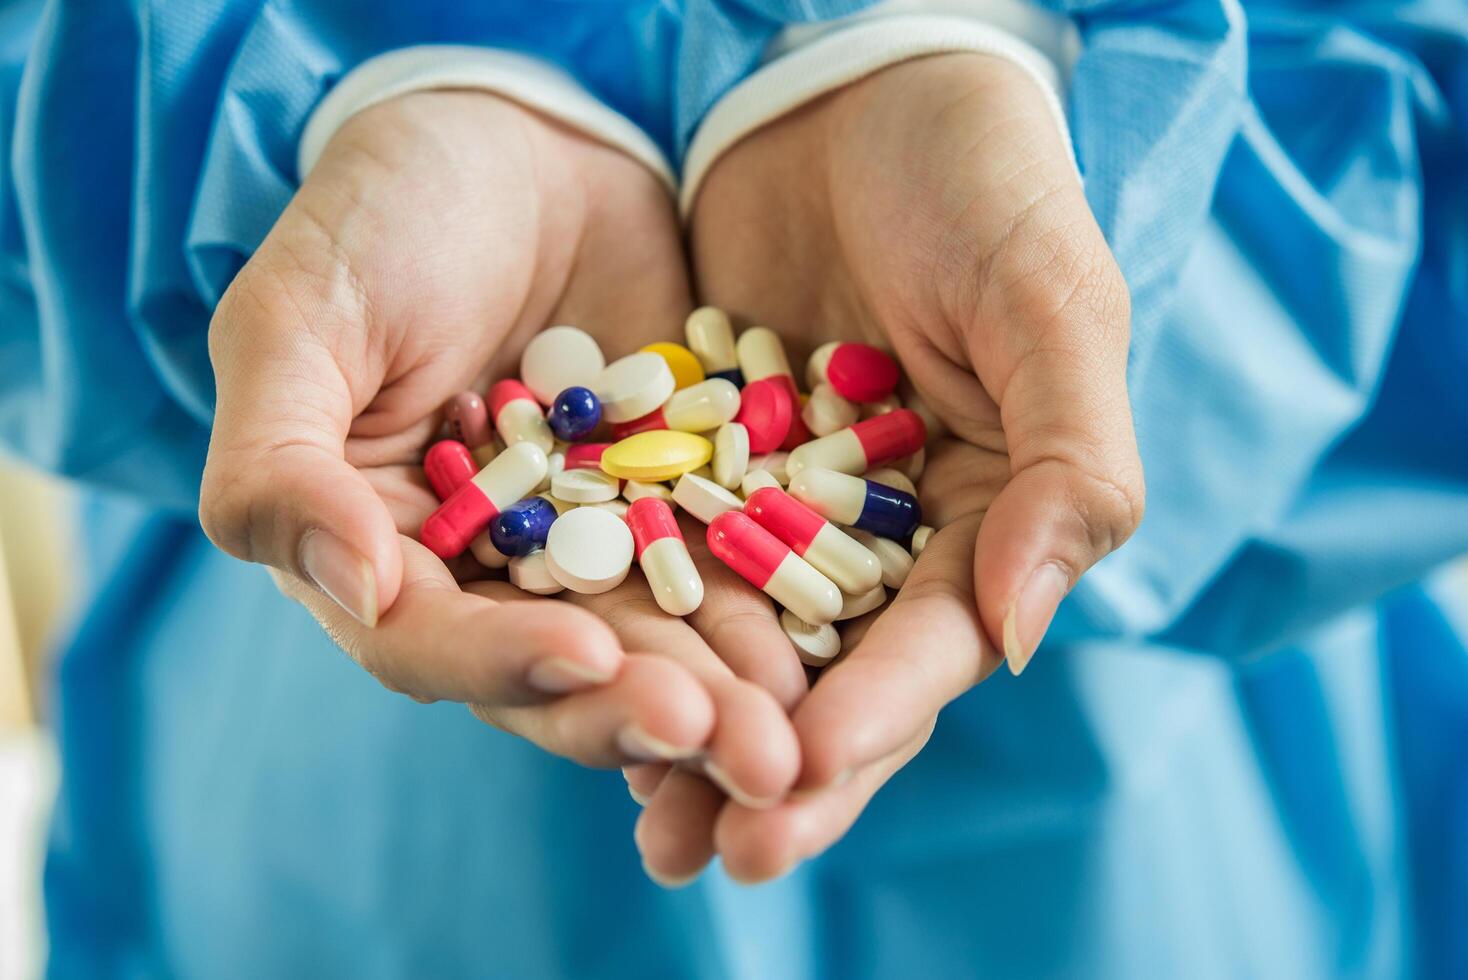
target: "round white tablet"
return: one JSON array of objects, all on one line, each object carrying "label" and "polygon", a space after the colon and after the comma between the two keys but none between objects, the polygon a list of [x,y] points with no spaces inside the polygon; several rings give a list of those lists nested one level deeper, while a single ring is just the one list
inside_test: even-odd
[{"label": "round white tablet", "polygon": [[490,569],[501,569],[506,567],[510,559],[493,546],[489,532],[485,530],[471,540],[469,547],[475,559],[484,567]]},{"label": "round white tablet", "polygon": [[569,470],[564,470],[552,479],[551,488],[552,494],[562,500],[580,504],[614,500],[620,492],[620,482],[617,478],[610,476],[599,470],[578,468]]},{"label": "round white tablet", "polygon": [[624,357],[606,366],[596,377],[590,386],[602,405],[603,418],[614,424],[641,418],[659,408],[674,392],[676,385],[674,376],[664,357],[652,352],[639,352]]},{"label": "round white tablet", "polygon": [[841,651],[841,638],[836,629],[829,624],[814,626],[805,622],[786,609],[779,615],[782,628],[794,646],[803,664],[814,667],[824,666]]},{"label": "round white tablet", "polygon": [[603,510],[619,518],[624,519],[629,506],[628,502],[622,499],[614,499],[612,500],[582,504],[581,506]]},{"label": "round white tablet", "polygon": [[741,493],[746,499],[757,490],[767,487],[780,488],[780,484],[770,472],[763,470],[747,470],[741,482]]},{"label": "round white tablet", "polygon": [[722,513],[742,509],[742,501],[734,494],[708,479],[689,473],[681,477],[673,490],[673,499],[682,508],[706,525]]},{"label": "round white tablet", "polygon": [[868,548],[877,558],[882,569],[883,584],[889,588],[900,589],[914,565],[914,557],[898,542],[878,537],[860,529],[849,528],[847,532]]},{"label": "round white tablet", "polygon": [[855,618],[880,607],[886,599],[886,589],[880,584],[867,592],[857,595],[843,593],[843,605],[841,611],[836,618],[839,621]]},{"label": "round white tablet", "polygon": [[915,497],[917,493],[916,487],[906,475],[896,469],[888,468],[882,468],[867,472],[864,476],[866,480],[878,483],[888,487],[901,490]]},{"label": "round white tablet", "polygon": [[711,467],[714,482],[729,490],[738,488],[747,469],[749,457],[749,440],[747,428],[742,423],[730,422],[720,427],[715,436]]},{"label": "round white tablet", "polygon": [[930,538],[935,533],[935,529],[929,526],[924,525],[919,527],[913,535],[911,545],[911,554],[915,560],[920,557]]},{"label": "round white tablet", "polygon": [[550,595],[563,591],[564,587],[551,575],[547,565],[545,549],[537,549],[529,554],[509,559],[509,575],[511,583],[525,592],[540,595]]},{"label": "round white tablet", "polygon": [[644,497],[654,497],[669,502],[673,500],[671,488],[663,483],[653,483],[631,480],[627,480],[624,484],[622,492],[623,497],[629,502],[633,502]]},{"label": "round white tablet", "polygon": [[578,507],[556,520],[551,526],[546,545],[547,566],[552,576],[566,588],[582,594],[600,594],[618,586],[626,577],[633,561],[634,541],[626,522],[608,511],[592,507]]},{"label": "round white tablet", "polygon": [[543,405],[550,405],[561,392],[568,388],[578,386],[590,388],[605,365],[605,359],[595,339],[575,326],[552,326],[535,336],[525,348],[520,364],[520,380]]}]

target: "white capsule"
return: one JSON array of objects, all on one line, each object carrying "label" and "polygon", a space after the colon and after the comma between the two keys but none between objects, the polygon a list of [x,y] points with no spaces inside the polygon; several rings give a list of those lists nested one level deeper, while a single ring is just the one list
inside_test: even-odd
[{"label": "white capsule", "polygon": [[556,497],[572,503],[583,504],[610,501],[615,499],[620,493],[620,482],[617,478],[610,476],[599,470],[577,468],[560,472],[551,480],[551,491]]},{"label": "white capsule", "polygon": [[510,582],[524,592],[540,595],[553,595],[565,589],[551,574],[548,568],[545,549],[538,549],[528,554],[508,560]]},{"label": "white capsule", "polygon": [[760,470],[770,473],[781,487],[789,483],[788,467],[788,452],[777,451],[751,457],[748,463],[748,470]]},{"label": "white capsule", "polygon": [[660,608],[671,615],[684,616],[691,614],[700,606],[704,595],[704,585],[684,541],[675,537],[664,537],[652,542],[645,548],[639,561]]},{"label": "white capsule", "polygon": [[867,493],[866,482],[861,478],[821,468],[809,468],[801,471],[792,478],[788,491],[828,520],[838,524],[851,525],[859,519],[865,505]]},{"label": "white capsule", "polygon": [[803,621],[817,626],[831,623],[839,615],[842,605],[841,593],[833,583],[791,550],[779,564],[763,587],[765,592]]},{"label": "white capsule", "polygon": [[834,582],[846,593],[864,593],[881,584],[883,571],[873,552],[841,529],[828,522],[815,535],[801,556]]},{"label": "white capsule", "polygon": [[802,411],[801,417],[812,434],[817,437],[826,436],[847,428],[859,421],[860,411],[858,406],[839,395],[833,387],[825,382],[814,387]]},{"label": "white capsule", "polygon": [[556,581],[568,589],[583,594],[601,594],[624,582],[632,563],[634,546],[631,532],[621,518],[604,510],[588,507],[578,507],[557,519],[551,526],[545,548],[547,568]]},{"label": "white capsule", "polygon": [[590,387],[601,402],[604,420],[613,423],[628,422],[652,413],[666,402],[676,388],[675,378],[665,359],[656,353],[643,351],[626,356],[606,366],[596,377]]},{"label": "white capsule", "polygon": [[476,473],[472,480],[497,511],[502,511],[530,494],[544,478],[548,470],[548,458],[539,446],[532,442],[520,442],[506,448],[488,466]]},{"label": "white capsule", "polygon": [[542,408],[525,385],[511,379],[507,379],[495,383],[491,388],[487,399],[496,432],[508,447],[523,442],[533,443],[548,455],[553,449],[556,440],[544,416]]},{"label": "white capsule", "polygon": [[735,417],[740,407],[740,391],[732,382],[721,378],[712,378],[675,392],[662,407],[662,417],[667,429],[696,433],[717,428]]},{"label": "white capsule", "polygon": [[748,466],[749,456],[749,438],[747,429],[743,424],[730,422],[720,427],[714,437],[714,448],[711,465],[714,481],[726,489],[733,490],[740,485]]},{"label": "white capsule", "polygon": [[805,622],[787,609],[780,614],[780,625],[795,648],[803,664],[813,667],[824,666],[837,656],[841,649],[841,638],[837,630],[830,624],[815,626]]},{"label": "white capsule", "polygon": [[599,509],[610,513],[619,518],[625,518],[629,505],[627,501],[620,499],[612,499],[614,500],[601,501],[583,504],[579,506]]},{"label": "white capsule", "polygon": [[653,497],[669,502],[673,500],[672,489],[663,483],[651,483],[632,480],[626,480],[623,486],[622,495],[630,503],[645,497]]},{"label": "white capsule", "polygon": [[500,569],[506,567],[511,559],[494,547],[489,531],[484,531],[471,540],[469,548],[474,557],[479,564],[488,569]]},{"label": "white capsule", "polygon": [[843,593],[843,605],[840,613],[836,616],[837,621],[844,621],[858,617],[880,607],[886,600],[886,589],[880,583],[864,593],[856,594]]},{"label": "white capsule", "polygon": [[889,467],[870,471],[863,476],[866,480],[904,491],[910,495],[917,496],[917,491],[915,485],[905,474],[895,469]]},{"label": "white capsule", "polygon": [[526,347],[520,362],[520,379],[540,403],[549,407],[559,393],[570,387],[589,387],[605,364],[604,356],[595,339],[577,327],[561,325],[548,328],[535,336]]},{"label": "white capsule", "polygon": [[901,589],[913,567],[915,559],[911,553],[898,542],[878,537],[860,529],[852,528],[847,532],[868,549],[877,559],[881,567],[883,585],[893,589]]},{"label": "white capsule", "polygon": [[705,524],[709,523],[720,514],[742,508],[742,501],[732,493],[711,480],[689,472],[681,477],[672,492],[673,499],[680,507]]},{"label": "white capsule", "polygon": [[746,472],[741,482],[741,493],[746,499],[757,490],[767,487],[780,488],[780,484],[772,474],[764,470],[755,470],[751,469]]},{"label": "white capsule", "polygon": [[768,327],[755,326],[743,331],[736,343],[736,352],[740,369],[746,384],[774,376],[793,376],[783,345],[778,335]]},{"label": "white capsule", "polygon": [[738,365],[732,326],[728,317],[723,311],[713,307],[703,307],[693,311],[685,322],[685,334],[689,348],[693,351],[708,374],[716,374],[736,369]]},{"label": "white capsule", "polygon": [[848,427],[799,446],[790,452],[787,462],[787,471],[792,479],[805,467],[815,467],[853,475],[862,473],[870,466],[865,449],[855,429]]},{"label": "white capsule", "polygon": [[915,561],[920,557],[935,529],[929,526],[924,525],[919,527],[913,536],[911,544],[911,553]]},{"label": "white capsule", "polygon": [[822,384],[827,383],[827,368],[835,351],[841,346],[842,341],[832,341],[821,345],[813,351],[807,362],[805,376],[807,387],[814,394],[815,389]]}]

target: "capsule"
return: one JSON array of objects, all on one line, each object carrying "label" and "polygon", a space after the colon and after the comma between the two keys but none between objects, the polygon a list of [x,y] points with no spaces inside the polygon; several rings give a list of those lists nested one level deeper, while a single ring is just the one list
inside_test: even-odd
[{"label": "capsule", "polygon": [[613,443],[580,443],[568,447],[565,454],[564,470],[583,469],[601,469],[601,458],[604,451],[610,447]]},{"label": "capsule", "polygon": [[461,442],[453,440],[442,440],[432,445],[425,455],[423,469],[430,485],[440,501],[445,500],[464,484],[470,481],[478,470],[470,450]]},{"label": "capsule", "polygon": [[746,498],[743,511],[816,569],[835,583],[842,592],[852,594],[865,593],[881,583],[882,569],[875,555],[860,543],[827,521],[809,507],[777,488],[758,489]]},{"label": "capsule", "polygon": [[775,537],[743,513],[731,511],[715,517],[708,527],[707,540],[711,552],[747,581],[766,593],[803,621],[815,626],[831,623],[841,611],[843,601],[840,589]]},{"label": "capsule", "polygon": [[496,430],[508,447],[523,442],[531,442],[546,453],[550,453],[556,440],[542,412],[540,404],[525,385],[512,379],[505,379],[495,383],[489,391],[489,408]]},{"label": "capsule", "polygon": [[792,407],[792,417],[789,430],[779,448],[790,449],[809,441],[810,433],[800,415],[801,404],[799,392],[782,343],[778,335],[768,327],[756,326],[742,332],[736,344],[739,366],[748,384],[776,377],[790,396]]},{"label": "capsule", "polygon": [[787,461],[787,469],[792,478],[804,468],[815,467],[855,475],[880,467],[922,449],[925,436],[925,427],[920,417],[910,410],[901,409],[861,422],[793,449]]},{"label": "capsule", "polygon": [[472,450],[490,442],[493,436],[488,410],[483,400],[477,393],[466,391],[455,396],[445,407],[445,417],[450,436]]},{"label": "capsule", "polygon": [[660,607],[670,615],[685,616],[696,610],[703,600],[704,586],[683,538],[673,511],[668,503],[655,497],[644,497],[635,501],[627,508],[625,519],[633,535],[636,557]]},{"label": "capsule", "polygon": [[725,312],[713,307],[703,307],[693,311],[685,322],[685,335],[689,346],[695,354],[709,377],[722,378],[742,388],[746,381],[740,371],[732,326]]},{"label": "capsule", "polygon": [[859,407],[836,392],[831,385],[823,383],[813,389],[801,412],[801,418],[813,436],[822,437],[852,426],[861,418]]},{"label": "capsule", "polygon": [[728,380],[716,377],[675,392],[661,407],[643,417],[613,426],[614,436],[619,439],[644,431],[669,429],[678,431],[698,433],[717,428],[735,417],[739,410],[741,401],[739,389]]},{"label": "capsule", "polygon": [[544,547],[551,526],[558,516],[557,508],[551,501],[541,496],[532,496],[519,501],[499,513],[490,525],[491,542],[498,551],[508,557],[519,557]]},{"label": "capsule", "polygon": [[907,540],[921,522],[921,509],[915,497],[902,491],[857,477],[824,469],[811,467],[803,470],[792,478],[788,492],[826,519],[834,523],[859,528],[880,537],[896,540]]},{"label": "capsule", "polygon": [[601,421],[601,405],[595,394],[588,388],[575,386],[566,389],[557,395],[549,411],[548,424],[555,437],[566,442],[574,442],[590,434]]},{"label": "capsule", "polygon": [[893,393],[899,381],[899,368],[891,356],[875,347],[859,343],[838,341],[825,344],[815,350],[807,363],[806,376],[807,383],[813,390],[822,383],[830,384],[843,398],[856,403],[872,403],[881,401]]},{"label": "capsule", "polygon": [[424,522],[419,535],[421,542],[442,559],[452,558],[462,553],[473,538],[486,529],[502,509],[525,497],[545,476],[548,464],[546,455],[535,443],[523,442],[509,447],[450,496]]}]

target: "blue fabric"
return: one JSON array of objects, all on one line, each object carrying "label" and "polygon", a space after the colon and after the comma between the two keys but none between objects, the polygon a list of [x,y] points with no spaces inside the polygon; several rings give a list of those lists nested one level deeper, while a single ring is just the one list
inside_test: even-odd
[{"label": "blue fabric", "polygon": [[664,894],[643,880],[629,837],[635,811],[616,774],[587,774],[485,728],[454,706],[422,707],[378,688],[256,570],[212,552],[191,519],[213,398],[204,342],[209,308],[292,194],[294,146],[309,109],[345,70],[382,49],[439,41],[507,46],[554,60],[674,152],[785,23],[846,13],[860,2],[380,2],[18,3],[0,9],[0,441],[31,461],[105,489],[87,508],[88,586],[58,668],[56,705],[65,772],[46,877],[55,976],[1113,976],[1468,976],[1468,583],[1433,571],[1468,543],[1468,16],[1460,2],[1069,2],[1085,42],[1068,104],[1089,198],[1134,292],[1133,400],[1150,490],[1148,520],[1131,544],[1097,568],[1064,606],[1051,641],[1021,681],[996,676],[944,713],[930,747],[882,793],[845,841],[786,881],[750,891],[712,873],[688,891]]}]

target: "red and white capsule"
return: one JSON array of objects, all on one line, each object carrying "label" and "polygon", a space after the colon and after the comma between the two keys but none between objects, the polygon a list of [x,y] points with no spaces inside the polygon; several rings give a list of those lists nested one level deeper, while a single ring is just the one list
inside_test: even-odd
[{"label": "red and white capsule", "polygon": [[742,509],[745,513],[848,594],[866,593],[881,583],[882,569],[875,555],[866,547],[830,523],[810,508],[778,488],[758,489],[748,496]]},{"label": "red and white capsule", "polygon": [[854,425],[800,446],[790,452],[787,462],[788,473],[792,477],[808,466],[854,475],[861,474],[923,449],[926,431],[922,418],[910,410],[900,409],[889,413],[858,422]]},{"label": "red and white capsule", "polygon": [[529,495],[545,476],[548,464],[546,454],[534,443],[522,442],[509,447],[450,496],[425,521],[420,531],[420,541],[441,558],[448,559],[461,554],[504,508]]},{"label": "red and white capsule", "polygon": [[548,454],[556,442],[539,402],[525,385],[513,379],[504,379],[494,384],[489,391],[489,411],[497,432],[508,447],[523,442],[531,442]]},{"label": "red and white capsule", "polygon": [[843,599],[837,586],[769,532],[743,513],[731,510],[713,519],[708,528],[707,541],[712,553],[747,581],[766,593],[803,621],[816,626],[831,623],[841,611]]},{"label": "red and white capsule", "polygon": [[741,402],[740,391],[731,381],[715,377],[677,391],[659,408],[643,417],[615,425],[612,430],[618,440],[640,432],[665,429],[697,433],[715,429],[733,419],[739,410]]},{"label": "red and white capsule", "polygon": [[899,381],[899,367],[890,355],[874,347],[859,343],[838,341],[821,345],[811,356],[806,367],[806,382],[813,390],[821,383],[828,383],[844,398],[851,402],[866,403],[878,402],[892,394]]},{"label": "red and white capsule", "polygon": [[476,464],[468,447],[456,440],[442,440],[432,445],[425,455],[423,469],[430,485],[440,501],[445,500],[463,485],[471,480],[479,468]]},{"label": "red and white capsule", "polygon": [[671,616],[687,616],[698,608],[704,596],[704,585],[691,557],[671,506],[663,500],[651,496],[638,499],[628,507],[624,518],[632,532],[636,557],[660,607]]}]

